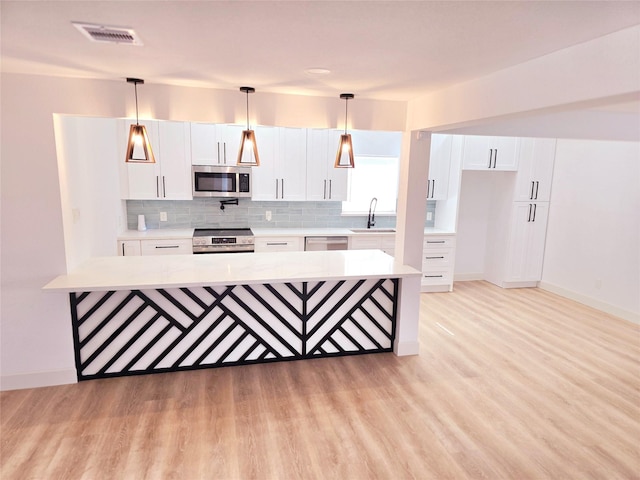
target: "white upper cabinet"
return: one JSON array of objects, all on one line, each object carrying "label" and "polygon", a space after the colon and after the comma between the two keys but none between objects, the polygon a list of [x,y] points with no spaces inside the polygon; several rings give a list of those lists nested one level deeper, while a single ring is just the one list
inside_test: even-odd
[{"label": "white upper cabinet", "polygon": [[238,125],[195,123],[190,123],[191,137],[191,163],[194,165],[224,165],[231,166],[237,164],[237,160],[241,139],[242,132],[245,127]]},{"label": "white upper cabinet", "polygon": [[450,171],[453,137],[449,135],[433,134],[431,138],[431,144],[428,179],[427,194],[427,199],[432,200],[443,200],[447,198]]},{"label": "white upper cabinet", "polygon": [[192,200],[189,129],[189,124],[185,122],[153,121],[140,121],[146,128],[154,155],[156,160],[156,164],[132,163],[125,163],[126,146],[128,139],[129,127],[133,121],[128,119],[119,120],[118,137],[119,152],[123,152],[119,161],[121,198],[144,200],[148,199],[175,200]]},{"label": "white upper cabinet", "polygon": [[260,158],[260,166],[252,168],[252,199],[262,201],[278,200],[289,201],[296,201],[305,200],[306,188],[306,129],[286,128],[256,127],[256,141]]},{"label": "white upper cabinet", "polygon": [[522,138],[521,143],[518,173],[516,179],[515,196],[514,201],[550,201],[551,186],[555,156],[556,140],[547,138]]},{"label": "white upper cabinet", "polygon": [[334,168],[335,158],[337,152],[339,140],[342,131],[327,129],[307,129],[307,161],[306,184],[306,199],[312,201],[341,201],[347,199],[348,181],[348,169],[342,168]]},{"label": "white upper cabinet", "polygon": [[515,137],[503,137],[481,136],[468,135],[464,137],[463,152],[463,170],[489,170],[516,171],[518,168],[518,159],[520,143],[520,139]]}]

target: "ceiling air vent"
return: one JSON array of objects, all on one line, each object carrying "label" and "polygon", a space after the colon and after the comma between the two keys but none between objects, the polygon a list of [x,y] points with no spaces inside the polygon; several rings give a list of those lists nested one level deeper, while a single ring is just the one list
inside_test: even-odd
[{"label": "ceiling air vent", "polygon": [[144,45],[133,29],[122,27],[108,26],[76,22],[71,22],[79,31],[93,42],[122,44],[135,45]]}]

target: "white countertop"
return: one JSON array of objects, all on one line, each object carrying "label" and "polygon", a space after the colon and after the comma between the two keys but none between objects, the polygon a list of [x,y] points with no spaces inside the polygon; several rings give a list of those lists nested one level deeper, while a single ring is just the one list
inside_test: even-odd
[{"label": "white countertop", "polygon": [[[395,235],[395,232],[381,231],[378,229],[374,228],[367,232],[355,232],[348,228],[270,228],[254,227],[250,228],[256,237],[273,236],[356,236],[376,234],[383,235]],[[130,230],[123,232],[118,235],[118,240],[184,239],[193,237],[194,228],[188,229],[152,229],[144,231]],[[424,235],[452,235],[456,232],[429,227],[424,228]]]},{"label": "white countertop", "polygon": [[218,254],[214,255],[179,255],[157,256],[105,257],[92,258],[73,271],[55,278],[43,288],[48,291],[76,292],[139,289],[174,288],[181,287],[294,282],[329,280],[379,278],[399,278],[420,276],[421,272],[409,266],[396,263],[393,258],[379,250],[351,250],[347,251]]},{"label": "white countertop", "polygon": [[123,232],[118,235],[118,240],[142,240],[147,239],[151,240],[162,239],[179,239],[192,238],[194,231],[193,227],[188,229],[149,229],[144,231],[128,230]]}]

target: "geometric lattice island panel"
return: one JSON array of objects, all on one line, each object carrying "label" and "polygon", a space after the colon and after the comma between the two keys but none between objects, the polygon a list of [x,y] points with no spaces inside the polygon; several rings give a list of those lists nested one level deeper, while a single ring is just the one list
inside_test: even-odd
[{"label": "geometric lattice island panel", "polygon": [[169,289],[71,293],[70,299],[78,380],[231,365],[391,351],[395,334],[398,288],[398,279],[370,279],[360,280],[181,288]]}]

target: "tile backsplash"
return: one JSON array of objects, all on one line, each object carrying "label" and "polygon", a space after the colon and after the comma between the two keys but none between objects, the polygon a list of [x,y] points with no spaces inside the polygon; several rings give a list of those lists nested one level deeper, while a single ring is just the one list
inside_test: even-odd
[{"label": "tile backsplash", "polygon": [[[147,229],[222,227],[286,228],[349,228],[366,227],[368,215],[358,216],[343,216],[341,202],[284,202],[252,201],[248,199],[239,199],[238,205],[228,205],[221,211],[220,198],[199,198],[199,199],[179,201],[151,200],[126,200],[128,229],[137,229],[138,214],[144,214]],[[376,227],[391,228],[396,225],[396,216],[388,215],[375,215]],[[436,201],[427,201],[427,212],[432,212],[431,220],[425,222],[425,226],[434,226]],[[160,222],[160,212],[167,212],[167,221]],[[266,220],[266,211],[271,211],[271,221]]]}]

